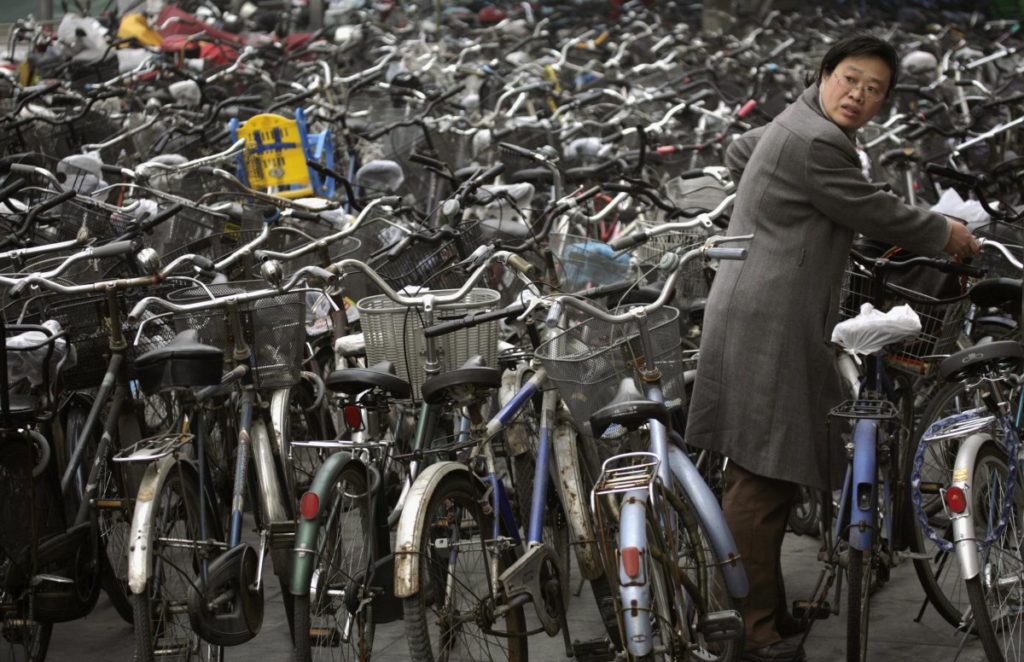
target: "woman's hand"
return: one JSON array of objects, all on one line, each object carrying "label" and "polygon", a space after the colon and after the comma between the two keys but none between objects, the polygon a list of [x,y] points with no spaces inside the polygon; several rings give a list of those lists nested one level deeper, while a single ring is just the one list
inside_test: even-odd
[{"label": "woman's hand", "polygon": [[980,246],[970,230],[960,221],[947,216],[947,220],[950,226],[950,232],[948,241],[944,249],[950,255],[961,259],[978,254],[980,250]]}]

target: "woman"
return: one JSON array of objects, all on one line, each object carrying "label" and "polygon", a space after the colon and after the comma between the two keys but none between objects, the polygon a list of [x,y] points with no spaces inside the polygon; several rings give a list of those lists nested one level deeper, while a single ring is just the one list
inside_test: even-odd
[{"label": "woman", "polygon": [[966,227],[941,215],[910,206],[865,180],[855,146],[854,134],[880,110],[896,81],[899,58],[890,44],[871,36],[855,36],[835,44],[823,58],[816,82],[770,124],[742,135],[727,150],[727,163],[739,183],[729,230],[732,235],[754,234],[746,261],[721,263],[706,309],[699,367],[685,436],[689,444],[721,452],[730,458],[723,509],[750,577],[750,596],[741,607],[746,623],[746,660],[803,660],[802,648],[784,641],[781,632],[793,629],[784,602],[779,561],[786,520],[798,483],[829,491],[841,480],[845,456],[826,437],[826,413],[842,399],[829,338],[837,319],[841,284],[854,234],[858,233],[926,255],[945,251],[960,258],[976,253],[979,246]]}]

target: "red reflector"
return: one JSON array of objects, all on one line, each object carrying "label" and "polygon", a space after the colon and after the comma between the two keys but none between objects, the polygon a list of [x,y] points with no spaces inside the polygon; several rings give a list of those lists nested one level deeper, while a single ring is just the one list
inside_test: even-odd
[{"label": "red reflector", "polygon": [[621,550],[621,556],[624,570],[627,576],[634,579],[640,575],[640,551],[638,547],[628,547]]},{"label": "red reflector", "polygon": [[362,419],[361,410],[357,405],[349,404],[343,408],[344,419],[348,427],[353,430],[359,430],[362,426]]},{"label": "red reflector", "polygon": [[959,487],[954,486],[947,489],[945,494],[945,498],[947,505],[952,512],[960,514],[966,511],[967,507],[967,500],[964,491]]},{"label": "red reflector", "polygon": [[675,153],[677,149],[675,145],[663,145],[657,147],[656,152],[659,154],[671,154]]},{"label": "red reflector", "polygon": [[317,517],[319,509],[319,498],[317,494],[311,491],[305,493],[300,500],[300,512],[303,518],[310,520],[314,519]]}]

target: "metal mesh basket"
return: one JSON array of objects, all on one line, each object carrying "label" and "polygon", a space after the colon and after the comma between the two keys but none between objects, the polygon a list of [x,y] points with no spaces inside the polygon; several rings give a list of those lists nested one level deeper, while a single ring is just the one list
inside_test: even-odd
[{"label": "metal mesh basket", "polygon": [[[633,250],[633,255],[641,265],[656,266],[665,253],[679,249],[686,250],[699,247],[711,234],[708,229],[702,226],[697,226],[692,228],[660,234],[652,237]],[[685,265],[677,280],[676,290],[679,304],[708,295],[709,287],[708,267],[703,259],[694,259]],[[657,225],[657,222],[647,222],[639,221],[635,229],[642,230]]]},{"label": "metal mesh basket", "polygon": [[[357,303],[365,341],[368,366],[386,360],[393,363],[399,376],[409,381],[413,388],[413,397],[418,399],[425,378],[426,342],[422,332],[423,327],[422,308],[401,306],[384,295],[374,295],[361,300]],[[497,366],[497,359],[499,324],[495,321],[464,329],[437,338],[436,345],[442,372],[457,368],[474,355],[480,355],[488,366]],[[460,302],[434,306],[434,323],[462,317],[471,312],[481,312],[495,308],[499,303],[499,293],[489,289],[475,288]],[[439,290],[433,293],[438,295],[451,294],[452,290]]]},{"label": "metal mesh basket", "polygon": [[[543,343],[534,353],[547,370],[549,377],[556,385],[578,428],[585,431],[590,431],[590,415],[613,400],[621,378],[633,376],[642,392],[644,387],[639,377],[638,360],[644,359],[636,321],[617,324],[611,324],[595,318],[590,318],[573,326],[558,336]],[[662,373],[662,387],[666,402],[685,397],[684,366],[677,309],[666,306],[654,312],[648,317],[656,364]],[[616,314],[626,309],[615,309]]]},{"label": "metal mesh basket", "polygon": [[[969,301],[965,300],[947,304],[921,304],[908,302],[889,290],[886,293],[887,307],[908,304],[919,315],[922,327],[921,334],[892,347],[886,357],[890,366],[914,374],[926,374],[931,366],[926,357],[947,355],[955,348],[958,336],[963,326],[969,306]],[[871,302],[872,275],[851,262],[846,272],[840,296],[840,319],[848,319],[859,315],[861,304]],[[908,294],[922,295],[908,290]]]},{"label": "metal mesh basket", "polygon": [[[1015,224],[995,221],[975,229],[974,233],[978,237],[983,237],[995,240],[1005,245],[1019,260],[1024,258],[1024,228]],[[975,259],[975,265],[986,268],[988,277],[1005,277],[1017,279],[1021,278],[1021,271],[1010,264],[1001,253],[990,249],[985,249]]]},{"label": "metal mesh basket", "polygon": [[570,234],[551,234],[549,241],[563,291],[576,291],[586,288],[608,284],[628,279],[634,276],[629,254],[617,253],[606,244],[598,240]]},{"label": "metal mesh basket", "polygon": [[397,289],[407,286],[425,286],[433,288],[459,288],[465,280],[465,274],[460,270],[451,267],[470,253],[479,244],[479,224],[473,220],[459,226],[457,235],[437,242],[416,241],[395,258],[376,266],[377,271],[388,284]]},{"label": "metal mesh basket", "polygon": [[57,321],[66,332],[66,336],[74,350],[76,360],[73,365],[62,370],[61,377],[64,388],[74,390],[98,387],[107,369],[109,358],[109,312],[106,297],[99,296],[73,299],[66,297],[47,297],[43,299],[38,322],[50,319]]},{"label": "metal mesh basket", "polygon": [[[305,327],[306,307],[303,291],[272,296],[241,304],[239,308],[240,321],[245,340],[251,351],[250,365],[254,382],[259,389],[284,388],[298,383],[306,333]],[[199,342],[223,349],[226,362],[230,363],[235,341],[226,312],[223,308],[213,309],[173,315],[177,332],[195,328]],[[187,303],[208,300],[211,294],[216,297],[266,288],[264,281],[247,281],[209,286],[209,294],[205,288],[189,288],[172,292],[167,299],[178,303]]]}]

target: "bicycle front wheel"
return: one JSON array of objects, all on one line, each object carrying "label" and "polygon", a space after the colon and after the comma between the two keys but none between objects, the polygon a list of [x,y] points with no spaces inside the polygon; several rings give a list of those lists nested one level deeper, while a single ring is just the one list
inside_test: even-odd
[{"label": "bicycle front wheel", "polygon": [[[360,607],[360,589],[366,587],[364,578],[376,559],[372,536],[372,524],[370,520],[369,489],[366,472],[357,465],[351,464],[342,471],[325,499],[325,513],[317,543],[317,557],[309,594],[295,597],[295,647],[297,662],[326,661],[370,660],[374,634],[373,601]],[[350,611],[352,605],[358,606],[354,612]]]},{"label": "bicycle front wheel", "polygon": [[133,598],[136,659],[140,662],[153,662],[159,650],[159,661],[216,662],[222,660],[222,648],[203,641],[191,626],[188,610],[188,593],[190,586],[201,582],[204,559],[210,556],[206,547],[208,540],[223,539],[216,533],[217,521],[210,513],[207,517],[208,537],[200,536],[200,497],[197,483],[183,473],[181,467],[174,467],[156,496],[152,535],[153,563],[145,590]]},{"label": "bicycle front wheel", "polygon": [[868,635],[868,624],[870,608],[870,586],[872,575],[873,550],[862,551],[850,547],[847,574],[848,579],[847,602],[847,662],[864,662],[866,658],[866,650]]},{"label": "bicycle front wheel", "polygon": [[1006,527],[997,539],[979,551],[981,558],[981,573],[965,582],[967,592],[975,622],[975,630],[981,640],[989,662],[1024,660],[1024,584],[1021,580],[1024,567],[1020,553],[1021,537],[1020,517],[1024,509],[1024,499],[1019,474],[1009,511],[1004,513],[1008,472],[1006,453],[994,443],[986,443],[979,449],[972,472],[971,503],[976,539],[982,542],[995,530],[1001,517],[1006,514]]},{"label": "bicycle front wheel", "polygon": [[493,539],[492,519],[483,512],[481,490],[465,475],[452,475],[443,480],[429,496],[419,552],[419,585],[417,593],[403,601],[406,628],[412,659],[428,662],[439,660],[473,662],[485,660],[527,661],[528,656],[525,621],[522,607],[499,611],[493,587],[499,573],[509,564],[511,549],[506,549],[506,541]]}]

